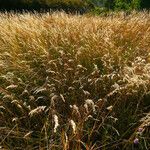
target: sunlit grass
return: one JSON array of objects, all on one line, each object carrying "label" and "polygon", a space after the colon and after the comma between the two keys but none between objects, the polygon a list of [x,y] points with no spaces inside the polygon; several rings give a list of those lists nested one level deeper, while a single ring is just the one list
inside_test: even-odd
[{"label": "sunlit grass", "polygon": [[136,146],[144,150],[149,148],[149,129],[150,121],[149,117],[150,95],[150,14],[147,12],[135,12],[127,16],[124,12],[116,14],[110,14],[110,16],[104,17],[85,15],[68,15],[64,13],[57,13],[33,14],[27,13],[23,14],[3,13],[0,14],[0,136],[0,145],[6,149],[52,149],[77,150],[84,149],[88,150],[107,149],[130,149]]}]

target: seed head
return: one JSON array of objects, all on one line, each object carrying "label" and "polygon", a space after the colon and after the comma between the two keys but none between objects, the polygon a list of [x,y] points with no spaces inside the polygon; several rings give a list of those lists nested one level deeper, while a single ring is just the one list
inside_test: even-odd
[{"label": "seed head", "polygon": [[29,116],[31,117],[38,114],[42,113],[46,107],[47,106],[40,106],[34,109],[29,112]]},{"label": "seed head", "polygon": [[96,105],[94,104],[93,100],[89,99],[88,98],[85,102],[84,106],[87,112],[88,112],[88,106],[89,108],[90,106],[95,114],[96,108],[95,110]]},{"label": "seed head", "polygon": [[76,132],[76,125],[74,121],[72,120],[70,120],[71,127],[72,127],[74,135]]},{"label": "seed head", "polygon": [[54,132],[55,134],[59,125],[58,121],[58,117],[55,113],[53,116],[54,120],[54,125],[55,123],[54,128]]}]

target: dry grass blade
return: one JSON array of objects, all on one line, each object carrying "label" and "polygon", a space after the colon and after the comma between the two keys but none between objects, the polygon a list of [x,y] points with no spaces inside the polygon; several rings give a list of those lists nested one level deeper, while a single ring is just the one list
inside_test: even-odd
[{"label": "dry grass blade", "polygon": [[[149,125],[150,75],[150,13],[145,11],[140,13],[135,11],[128,15],[124,12],[111,13],[106,16],[76,15],[67,14],[63,12],[48,13],[17,13],[0,13],[0,129],[7,128],[2,136],[2,141],[1,145],[6,149],[15,149],[19,148],[24,149],[62,149],[67,150],[71,149],[76,150],[87,149],[131,149],[135,146],[139,146],[139,149],[146,149],[150,147],[149,142]],[[143,128],[142,133],[137,135],[137,128]]]}]

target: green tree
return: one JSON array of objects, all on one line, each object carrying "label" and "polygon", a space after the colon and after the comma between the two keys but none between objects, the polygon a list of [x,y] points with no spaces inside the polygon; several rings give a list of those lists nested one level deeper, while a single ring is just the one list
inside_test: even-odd
[{"label": "green tree", "polygon": [[141,8],[148,9],[150,9],[150,0],[141,0]]},{"label": "green tree", "polygon": [[114,5],[115,9],[116,10],[128,10],[139,9],[140,7],[141,0],[115,0],[115,7]]}]

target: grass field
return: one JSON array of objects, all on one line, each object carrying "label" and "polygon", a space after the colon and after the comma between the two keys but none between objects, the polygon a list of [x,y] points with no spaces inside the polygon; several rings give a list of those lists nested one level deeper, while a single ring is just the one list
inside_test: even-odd
[{"label": "grass field", "polygon": [[33,14],[27,13],[23,14],[3,13],[0,14],[0,145],[0,149],[21,150],[90,150],[148,150],[150,147],[150,81],[150,14],[147,12],[134,12],[128,15],[122,12],[106,16],[76,15],[62,13],[57,13]]}]

